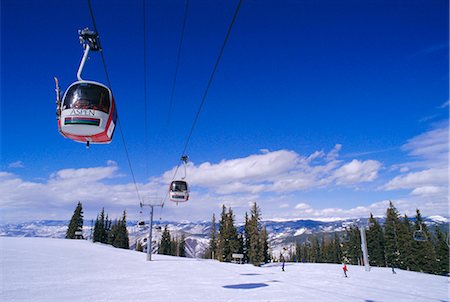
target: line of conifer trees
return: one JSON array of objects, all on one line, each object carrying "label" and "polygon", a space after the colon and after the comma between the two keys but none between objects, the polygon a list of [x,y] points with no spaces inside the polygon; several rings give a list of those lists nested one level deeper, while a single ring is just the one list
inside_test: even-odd
[{"label": "line of conifer trees", "polygon": [[[370,266],[390,267],[442,275],[449,275],[449,253],[448,236],[436,224],[431,232],[423,221],[420,211],[416,210],[415,222],[411,222],[407,215],[401,216],[391,201],[386,212],[386,219],[382,226],[371,213],[366,234]],[[359,226],[353,225],[348,228],[343,237],[337,233],[312,236],[304,243],[296,243],[295,249],[290,251],[290,261],[338,263],[344,262],[361,266],[363,262],[362,257],[360,231]],[[417,238],[419,234],[421,238]]]},{"label": "line of conifer trees", "polygon": [[105,215],[104,207],[101,212],[96,218],[93,233],[93,242],[99,242],[112,245],[118,248],[129,249],[129,239],[127,227],[126,216],[126,211],[124,210],[123,214],[121,219],[117,219],[113,221],[109,219],[108,214]]},{"label": "line of conifer trees", "polygon": [[185,246],[185,236],[183,233],[180,238],[176,237],[172,237],[169,230],[168,229],[167,225],[166,225],[162,233],[160,243],[159,241],[158,254],[170,255],[182,257],[186,257]]},{"label": "line of conifer trees", "polygon": [[250,211],[250,218],[246,211],[245,218],[245,224],[242,232],[240,234],[235,225],[235,220],[233,212],[231,208],[227,210],[224,204],[222,207],[222,211],[217,230],[215,214],[213,214],[212,221],[212,226],[210,234],[210,240],[209,247],[205,254],[205,258],[214,259],[225,262],[233,261],[232,254],[243,254],[243,263],[251,263],[258,266],[262,263],[270,262],[269,247],[266,228],[262,226],[261,219],[261,212],[255,201]]}]

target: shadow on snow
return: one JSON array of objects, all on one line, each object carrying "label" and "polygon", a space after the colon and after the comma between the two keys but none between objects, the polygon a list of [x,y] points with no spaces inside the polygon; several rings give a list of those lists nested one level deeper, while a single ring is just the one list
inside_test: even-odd
[{"label": "shadow on snow", "polygon": [[227,285],[223,286],[223,288],[234,289],[253,289],[257,288],[264,287],[268,286],[268,284],[262,283],[245,283],[241,284]]}]

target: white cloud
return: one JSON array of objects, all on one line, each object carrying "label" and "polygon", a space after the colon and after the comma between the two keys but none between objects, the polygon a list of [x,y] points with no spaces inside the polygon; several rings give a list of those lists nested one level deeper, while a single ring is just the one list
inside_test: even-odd
[{"label": "white cloud", "polygon": [[374,160],[360,161],[355,159],[350,162],[344,165],[334,171],[333,176],[336,180],[336,184],[352,184],[364,182],[368,182],[372,181],[377,178],[378,172],[382,166],[380,162]]},{"label": "white cloud", "polygon": [[[19,212],[23,218],[31,219],[35,215],[45,215],[45,217],[53,216],[54,213],[62,211],[69,206],[73,206],[78,201],[82,201],[84,205],[99,211],[101,207],[109,205],[113,208],[117,208],[118,213],[128,206],[137,206],[139,202],[134,185],[134,183],[118,184],[108,184],[103,181],[120,176],[118,173],[118,166],[111,161],[107,166],[101,167],[74,169],[66,169],[60,170],[50,175],[46,181],[42,182],[27,181],[14,174],[5,172],[0,172],[0,207],[4,210],[2,214],[7,215],[5,210],[13,212]],[[161,188],[156,184],[151,183],[144,185],[138,184],[142,195],[154,195]],[[20,211],[27,211],[26,216]]]},{"label": "white cloud", "polygon": [[[225,160],[215,164],[207,162],[196,165],[191,162],[187,165],[187,173],[189,182],[195,186],[209,189],[218,194],[224,194],[274,192],[279,193],[306,190],[329,186],[349,186],[364,182],[371,182],[378,176],[378,171],[382,166],[380,162],[374,160],[345,162],[336,159],[342,146],[338,143],[330,152],[316,151],[308,156],[303,156],[293,151],[285,150],[272,151],[264,150],[262,154],[256,154],[241,158]],[[175,167],[169,171],[165,172],[162,177],[162,182],[167,183],[171,181],[177,168]],[[179,169],[180,173],[185,174]]]},{"label": "white cloud", "polygon": [[[372,159],[366,160],[348,160],[338,159],[342,145],[336,144],[329,153],[322,150],[303,155],[289,150],[270,151],[262,148],[259,153],[240,158],[226,159],[216,163],[206,162],[198,164],[191,162],[187,165],[187,179],[191,186],[191,201],[186,205],[164,208],[164,218],[175,217],[192,220],[211,216],[211,211],[219,211],[222,204],[237,210],[236,214],[249,209],[249,204],[255,201],[268,211],[268,218],[273,216],[331,219],[337,218],[366,217],[371,211],[376,215],[383,215],[387,207],[386,201],[346,209],[337,207],[313,208],[309,203],[313,203],[317,207],[321,204],[309,199],[308,203],[300,202],[297,192],[307,192],[319,189],[353,189],[360,184],[374,182],[378,178],[383,166],[381,162]],[[98,211],[104,206],[117,211],[118,215],[125,208],[137,207],[139,202],[134,185],[129,178],[122,178],[118,164],[110,160],[105,166],[76,169],[63,169],[55,172],[41,182],[27,181],[14,174],[0,171],[0,206],[4,211],[14,209],[25,210],[45,208],[49,218],[63,208],[71,207],[79,200]],[[394,202],[400,210],[410,211],[425,206],[423,198],[433,196],[426,204],[428,213],[439,215],[447,206],[447,158],[448,146],[446,146],[448,131],[442,126],[411,139],[402,147],[415,161],[399,164],[395,170],[387,169],[388,173],[398,174],[384,184],[383,189],[388,191],[402,189],[410,190],[410,196]],[[137,183],[141,197],[145,197],[158,195],[162,199],[167,191],[167,184],[171,182],[176,166],[158,177],[154,177],[145,183]]]},{"label": "white cloud", "polygon": [[442,104],[438,107],[442,109],[448,107],[449,107],[450,101],[450,100],[445,101],[443,104]]},{"label": "white cloud", "polygon": [[300,203],[296,205],[295,208],[297,210],[306,210],[311,208],[312,207],[308,204],[304,203]]},{"label": "white cloud", "polygon": [[339,151],[341,150],[342,146],[341,144],[336,144],[334,148],[327,154],[327,158],[329,161],[334,160],[339,156]]},{"label": "white cloud", "polygon": [[423,170],[416,172],[412,172],[405,174],[397,176],[388,182],[384,187],[386,190],[407,189],[413,189],[426,186],[431,187],[438,185],[446,185],[448,181],[448,170],[445,168],[430,168],[432,169]]},{"label": "white cloud", "polygon": [[444,186],[438,187],[440,186],[423,186],[421,187],[417,187],[410,193],[413,195],[426,196],[439,195],[447,191],[447,188]]},{"label": "white cloud", "polygon": [[[272,199],[278,209],[282,193],[334,186],[350,186],[357,183],[371,181],[376,177],[376,170],[382,165],[375,161],[358,161],[346,162],[335,159],[341,146],[337,145],[329,152],[317,151],[308,156],[303,156],[293,151],[286,150],[270,151],[266,150],[259,154],[250,155],[246,157],[226,160],[216,163],[207,162],[196,165],[191,162],[187,165],[188,180],[194,190],[191,196],[196,198],[196,203],[192,203],[196,210],[210,208],[211,204],[225,204],[232,207],[247,208],[249,202],[265,200],[270,203]],[[109,161],[103,166],[74,169],[72,168],[57,170],[41,182],[26,181],[11,173],[0,172],[0,206],[18,209],[30,209],[42,207],[52,207],[56,211],[64,207],[71,206],[78,201],[89,204],[91,208],[110,205],[119,212],[125,208],[137,206],[139,201],[134,184],[121,176],[117,162]],[[140,198],[158,195],[161,199],[166,195],[167,185],[172,179],[176,167],[158,177],[153,177],[146,183],[138,183]],[[291,197],[289,202],[282,202],[288,205],[293,201]],[[303,211],[312,211],[306,207]],[[48,216],[54,215],[49,211]]]},{"label": "white cloud", "polygon": [[436,128],[410,139],[406,144],[402,146],[402,150],[403,150],[416,159],[417,160],[410,165],[413,167],[439,167],[448,166],[449,136],[448,122],[440,125]]},{"label": "white cloud", "polygon": [[19,160],[20,161],[17,161],[13,162],[8,165],[9,168],[23,168],[25,167],[23,162]]},{"label": "white cloud", "polygon": [[[391,179],[382,186],[382,189],[389,191],[396,190],[409,190],[409,197],[407,201],[414,204],[423,209],[426,205],[429,209],[440,210],[447,209],[439,214],[448,213],[448,182],[449,178],[448,162],[449,140],[448,121],[438,125],[434,128],[409,140],[402,148],[415,161],[412,161],[397,165],[400,169],[400,174]],[[433,201],[424,204],[424,202],[430,200],[431,197]]]},{"label": "white cloud", "polygon": [[[189,175],[189,181],[193,184],[205,187],[212,187],[226,184],[244,182],[252,179],[252,183],[257,183],[266,179],[275,177],[288,171],[295,165],[299,157],[295,152],[283,150],[254,155],[243,158],[224,160],[217,164],[213,164],[206,162],[196,166],[190,162],[187,167],[187,175]],[[176,168],[164,173],[163,178],[168,183],[172,178]]]}]

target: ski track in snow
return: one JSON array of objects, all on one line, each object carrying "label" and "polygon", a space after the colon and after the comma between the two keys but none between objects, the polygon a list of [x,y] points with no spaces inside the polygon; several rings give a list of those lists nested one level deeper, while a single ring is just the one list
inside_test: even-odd
[{"label": "ski track in snow", "polygon": [[280,264],[274,263],[259,267],[226,263],[210,260],[153,255],[154,261],[148,262],[144,253],[114,248],[108,245],[96,244],[86,241],[43,238],[24,238],[0,237],[0,266],[1,272],[0,301],[200,301],[352,301],[431,301],[435,302],[448,301],[449,284],[447,277],[400,270],[394,275],[389,268],[372,268],[370,272],[366,272],[363,267],[349,265],[349,278],[344,278],[341,265],[333,264],[308,264],[286,263],[285,272],[281,271]]}]

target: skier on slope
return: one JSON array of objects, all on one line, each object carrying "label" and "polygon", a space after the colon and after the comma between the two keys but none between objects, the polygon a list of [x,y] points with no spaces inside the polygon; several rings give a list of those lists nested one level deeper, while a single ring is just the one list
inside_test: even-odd
[{"label": "skier on slope", "polygon": [[343,263],[343,268],[342,268],[344,272],[345,277],[347,278],[347,273],[348,269],[345,263]]}]

